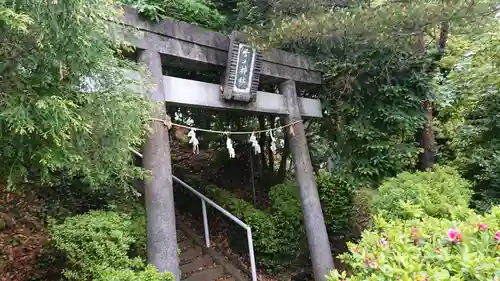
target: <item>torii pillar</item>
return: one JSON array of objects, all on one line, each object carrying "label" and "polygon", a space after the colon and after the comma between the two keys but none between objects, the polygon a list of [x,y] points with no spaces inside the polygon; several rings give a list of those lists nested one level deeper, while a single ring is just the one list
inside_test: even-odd
[{"label": "torii pillar", "polygon": [[[180,281],[179,259],[178,261],[174,198],[172,176],[171,158],[169,140],[169,136],[163,123],[152,120],[152,133],[146,141],[144,145],[143,162],[143,167],[152,172],[152,177],[145,181],[145,202],[147,217],[147,247],[148,263],[155,265],[160,272],[170,272],[176,276],[176,280]],[[147,66],[150,73],[153,86],[148,92],[151,99],[156,101],[165,99],[161,58],[159,53],[151,50],[142,50],[139,55],[139,62],[143,63]],[[164,103],[159,103],[155,109],[153,117],[160,119],[166,118],[166,108]]]},{"label": "torii pillar", "polygon": [[[329,240],[320,201],[308,147],[304,126],[303,122],[299,122],[293,125],[294,135],[289,137],[290,149],[295,169],[295,175],[300,191],[300,196],[303,209],[305,226],[315,280],[318,281],[327,281],[326,277],[334,267]],[[288,112],[286,119],[288,124],[301,120],[301,117],[297,95],[295,81],[288,80],[280,84],[280,93],[284,95]]]}]

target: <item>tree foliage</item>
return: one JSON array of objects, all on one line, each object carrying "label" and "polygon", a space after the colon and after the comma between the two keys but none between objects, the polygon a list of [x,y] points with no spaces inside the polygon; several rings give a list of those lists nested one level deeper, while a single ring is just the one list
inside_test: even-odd
[{"label": "tree foliage", "polygon": [[322,99],[326,114],[321,129],[315,132],[329,141],[329,153],[335,156],[339,172],[343,171],[355,177],[358,182],[376,185],[383,179],[416,166],[418,159],[417,133],[423,129],[427,121],[423,102],[434,99],[436,62],[440,57],[440,49],[432,46],[440,41],[439,34],[443,21],[458,34],[471,32],[463,27],[483,23],[488,16],[494,14],[498,8],[495,1],[367,1],[363,2],[333,1],[280,1],[270,1],[270,8],[265,11],[266,18],[260,24],[246,27],[254,44],[264,49],[279,47],[309,55],[318,61],[318,68],[324,71],[324,90],[318,95],[308,94]]},{"label": "tree foliage", "polygon": [[124,183],[129,179],[139,176],[141,172],[132,166],[128,145],[140,144],[146,132],[145,122],[149,117],[150,104],[144,97],[133,92],[126,84],[132,83],[124,78],[121,68],[133,66],[122,58],[119,49],[121,44],[110,37],[108,25],[120,12],[112,0],[72,0],[68,1],[0,1],[0,81],[0,154],[4,163],[0,169],[0,176],[12,183],[25,181],[29,173],[46,184],[62,179],[58,176],[63,171],[66,178],[79,178],[95,187],[108,182]]},{"label": "tree foliage", "polygon": [[325,70],[324,94],[321,99],[328,110],[328,118],[324,120],[322,134],[329,140],[332,151],[336,155],[339,169],[346,171],[358,181],[377,182],[400,172],[415,165],[419,151],[415,143],[415,134],[422,125],[424,119],[421,101],[428,96],[430,76],[426,73],[425,64],[410,54],[367,44],[352,42],[345,40],[336,53],[332,54],[322,63]]},{"label": "tree foliage", "polygon": [[500,83],[498,63],[500,60],[498,44],[499,44],[498,21],[494,20],[488,25],[489,31],[472,38],[464,38],[456,43],[457,49],[461,50],[450,65],[450,71],[442,80],[440,91],[440,105],[441,121],[440,126],[446,139],[444,159],[450,161],[459,167],[466,177],[475,183],[476,199],[482,201],[477,207],[487,208],[500,196],[500,179],[498,175],[500,171],[499,161],[500,145],[498,141],[500,125],[499,113],[500,99],[498,91]]},{"label": "tree foliage", "polygon": [[[452,169],[410,173],[416,165],[420,151],[415,136],[429,122],[422,101],[436,101],[438,133],[445,139],[440,156],[448,164],[456,166],[475,185],[476,199],[494,201],[500,197],[499,119],[498,27],[491,16],[498,11],[498,2],[487,0],[415,1],[237,0],[121,0],[122,4],[131,5],[151,21],[167,17],[219,31],[243,30],[248,32],[252,43],[263,49],[275,47],[311,56],[324,75],[321,90],[301,89],[302,95],[321,99],[324,106],[324,118],[307,127],[315,168],[333,159],[332,175],[318,174],[318,188],[330,233],[337,238],[345,234],[351,216],[352,192],[361,187],[374,187],[384,182],[375,198],[376,211],[396,220],[376,220],[374,230],[366,232],[357,249],[363,249],[364,257],[354,250],[344,259],[357,271],[352,279],[406,277],[421,273],[418,257],[446,263],[448,274],[432,264],[427,273],[437,280],[455,278],[465,270],[476,274],[468,279],[493,277],[491,254],[495,242],[470,225],[484,219],[491,226],[498,227],[498,215],[474,216],[465,208],[470,198],[469,184]],[[110,36],[108,22],[115,20],[120,11],[114,0],[70,0],[64,1],[0,0],[0,155],[4,163],[0,168],[0,182],[19,183],[28,179],[65,187],[75,179],[84,181],[86,187],[96,188],[110,184],[121,186],[144,172],[133,167],[128,147],[142,144],[151,104],[130,89],[121,68],[137,67],[123,58],[120,50],[126,47]],[[139,212],[133,221],[113,213],[97,212],[71,218],[52,228],[54,241],[60,250],[66,252],[73,270],[67,271],[74,279],[93,277],[109,280],[155,280],[172,279],[129,258],[130,247],[144,248],[144,214]],[[271,205],[269,210],[263,211],[221,189],[213,188],[209,192],[253,228],[258,261],[263,268],[277,270],[289,265],[303,253],[305,239],[300,202],[293,184],[274,185],[268,192]],[[239,113],[215,114],[208,110],[189,110],[170,107],[184,121],[190,120],[200,127],[224,130],[244,130],[265,129],[279,124],[279,118],[246,117]],[[264,135],[260,142],[264,152],[255,168],[259,173],[272,175],[266,184],[284,181],[289,149],[284,141],[280,160],[269,152],[269,142]],[[442,243],[443,230],[455,223],[469,236],[461,248]],[[70,184],[81,192],[69,193],[87,199],[95,195],[98,200],[82,200],[88,210],[109,203],[107,196]],[[183,77],[218,83],[220,74],[182,69],[171,72]],[[419,227],[429,235],[421,238],[425,245],[417,245],[410,235],[410,225]],[[370,213],[363,209],[372,196],[363,188],[358,197],[360,214]],[[222,140],[200,135],[206,147]],[[393,266],[402,260],[413,269]],[[444,246],[442,255],[436,254],[434,245]],[[481,261],[467,259],[468,249]],[[265,91],[276,91],[275,87],[264,85]],[[413,221],[400,221],[401,217],[420,219]],[[443,37],[449,44],[444,53]],[[465,222],[463,211],[472,218]],[[226,150],[219,154],[227,161]],[[387,242],[395,248],[381,247]],[[241,167],[226,161],[226,166]],[[491,202],[476,207],[490,207]]]},{"label": "tree foliage", "polygon": [[227,22],[226,17],[219,12],[211,0],[121,0],[122,3],[129,5],[137,9],[139,13],[143,15],[150,20],[157,21],[167,17],[177,20],[202,26],[203,27],[214,30],[221,30]]}]

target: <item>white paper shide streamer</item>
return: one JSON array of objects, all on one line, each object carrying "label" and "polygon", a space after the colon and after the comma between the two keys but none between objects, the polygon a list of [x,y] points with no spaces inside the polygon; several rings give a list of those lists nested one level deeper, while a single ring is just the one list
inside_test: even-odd
[{"label": "white paper shide streamer", "polygon": [[255,133],[252,133],[249,140],[249,143],[251,143],[253,148],[255,152],[255,154],[260,154],[261,152],[261,148],[259,144],[255,135]]},{"label": "white paper shide streamer", "polygon": [[276,139],[273,135],[272,130],[270,130],[269,133],[269,135],[271,139],[270,150],[273,152],[271,153],[276,153],[277,148],[276,145]]},{"label": "white paper shide streamer", "polygon": [[[249,132],[238,132],[216,131],[206,129],[202,129],[171,123],[168,117],[165,120],[161,119],[154,119],[154,120],[163,122],[169,128],[173,125],[185,128],[190,130],[187,135],[189,139],[189,144],[193,146],[193,154],[200,154],[199,141],[196,135],[196,130],[203,131],[213,133],[221,134],[226,136],[226,147],[228,151],[229,158],[236,158],[235,151],[231,137],[231,134],[246,135],[250,135],[248,142],[251,144],[255,154],[262,154],[262,149],[256,136],[257,134],[261,133],[269,135],[270,139],[270,152],[274,154],[277,152],[277,141],[283,141],[275,137],[274,132],[281,129],[289,127],[290,129],[290,134],[293,135],[293,124],[298,122],[272,129]],[[280,144],[281,148],[283,145],[281,142]]]},{"label": "white paper shide streamer", "polygon": [[229,134],[227,134],[227,138],[226,145],[229,155],[230,158],[235,158],[235,151],[233,147],[233,142],[230,138]]},{"label": "white paper shide streamer", "polygon": [[190,137],[189,143],[193,145],[193,153],[195,154],[199,154],[199,141],[196,136],[195,130],[193,129],[192,128],[188,134],[189,139]]}]

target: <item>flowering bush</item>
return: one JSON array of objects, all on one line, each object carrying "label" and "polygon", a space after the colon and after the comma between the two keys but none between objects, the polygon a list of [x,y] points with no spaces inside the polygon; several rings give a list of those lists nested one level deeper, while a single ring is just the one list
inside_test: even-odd
[{"label": "flowering bush", "polygon": [[379,214],[388,219],[410,219],[426,215],[441,218],[449,218],[452,214],[453,210],[459,208],[468,208],[472,193],[470,184],[467,180],[463,179],[457,171],[451,167],[435,165],[431,171],[418,172],[412,173],[408,172],[404,172],[393,178],[386,181],[380,186],[379,191],[374,197],[371,203],[371,207],[374,214]]},{"label": "flowering bush", "polygon": [[475,214],[471,209],[461,215],[467,218],[460,220],[443,219],[425,216],[420,219],[410,220],[387,220],[381,216],[375,216],[374,221],[374,228],[370,231],[365,231],[359,244],[349,243],[349,253],[341,255],[341,259],[350,267],[352,273],[333,271],[328,278],[329,281],[391,280],[444,281],[453,281],[464,280],[471,281],[498,280],[500,276],[500,206],[496,206],[490,213],[483,216]]}]

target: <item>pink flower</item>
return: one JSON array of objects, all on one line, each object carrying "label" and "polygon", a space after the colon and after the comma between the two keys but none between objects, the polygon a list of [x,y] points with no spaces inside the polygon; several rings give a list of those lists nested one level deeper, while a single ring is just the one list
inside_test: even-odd
[{"label": "pink flower", "polygon": [[500,243],[500,231],[497,231],[495,235],[495,239],[499,242],[497,243]]},{"label": "pink flower", "polygon": [[365,264],[369,266],[369,267],[373,269],[377,269],[379,268],[379,264],[375,261],[373,261],[366,259],[365,262]]},{"label": "pink flower", "polygon": [[483,231],[487,230],[488,226],[486,224],[482,223],[479,225],[479,230],[482,231]]},{"label": "pink flower", "polygon": [[454,229],[450,228],[449,230],[448,228],[448,236],[449,240],[453,243],[457,243],[461,241],[463,237],[463,233],[461,233],[458,229]]},{"label": "pink flower", "polygon": [[386,238],[382,238],[380,241],[382,245],[387,245],[388,243],[387,239]]},{"label": "pink flower", "polygon": [[420,243],[420,241],[417,228],[416,227],[412,227],[412,238],[414,242],[414,244],[418,246]]}]

